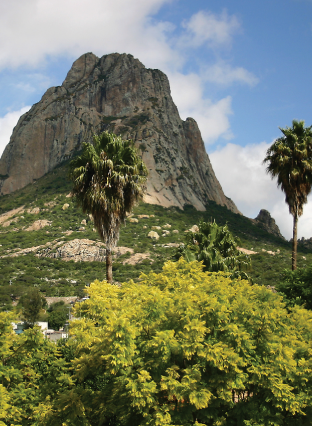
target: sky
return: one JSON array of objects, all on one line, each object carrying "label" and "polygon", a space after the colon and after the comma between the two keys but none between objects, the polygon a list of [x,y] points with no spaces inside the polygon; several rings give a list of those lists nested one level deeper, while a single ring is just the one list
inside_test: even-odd
[{"label": "sky", "polygon": [[[292,218],[284,201],[285,196],[266,172],[262,162],[268,149],[275,139],[281,136],[280,128],[291,127],[293,119],[304,120],[307,127],[312,125],[312,86],[311,82],[312,54],[312,0],[130,0],[12,0],[0,2],[0,156],[8,142],[19,117],[38,101],[49,87],[61,85],[74,60],[86,52],[92,52],[98,56],[115,52],[130,53],[147,67],[160,69],[168,75],[173,99],[179,110],[182,120],[191,117],[197,121],[209,156],[217,177],[226,195],[231,198],[246,217],[255,218],[261,209],[269,210],[286,239],[292,237]],[[298,225],[298,237],[312,238],[312,196],[310,196]]]}]

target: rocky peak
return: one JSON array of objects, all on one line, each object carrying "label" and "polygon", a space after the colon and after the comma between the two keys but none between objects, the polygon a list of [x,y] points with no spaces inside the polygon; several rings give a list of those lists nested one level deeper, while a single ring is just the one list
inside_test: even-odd
[{"label": "rocky peak", "polygon": [[0,188],[2,194],[10,193],[36,180],[65,160],[71,158],[81,147],[82,141],[91,141],[93,134],[107,130],[134,140],[149,171],[145,201],[166,206],[178,206],[182,208],[187,203],[201,210],[212,200],[234,211],[239,212],[233,202],[225,196],[211,166],[197,123],[192,118],[182,121],[171,97],[168,77],[159,70],[145,68],[143,64],[131,55],[114,53],[99,58],[91,52],[83,55],[75,61],[62,85],[48,89],[40,101],[21,117],[0,160]]},{"label": "rocky peak", "polygon": [[254,220],[256,224],[263,228],[268,232],[276,236],[284,239],[284,238],[280,232],[279,228],[276,223],[274,219],[267,210],[263,209],[261,209],[258,215]]}]

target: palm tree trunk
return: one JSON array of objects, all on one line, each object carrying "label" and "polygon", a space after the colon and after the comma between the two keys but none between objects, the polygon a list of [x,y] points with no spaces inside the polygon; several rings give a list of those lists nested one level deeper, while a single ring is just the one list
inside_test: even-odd
[{"label": "palm tree trunk", "polygon": [[112,249],[110,248],[106,248],[106,278],[108,283],[112,284]]},{"label": "palm tree trunk", "polygon": [[296,270],[297,266],[297,231],[298,215],[296,214],[294,214],[293,219],[293,235],[292,254],[292,270]]}]

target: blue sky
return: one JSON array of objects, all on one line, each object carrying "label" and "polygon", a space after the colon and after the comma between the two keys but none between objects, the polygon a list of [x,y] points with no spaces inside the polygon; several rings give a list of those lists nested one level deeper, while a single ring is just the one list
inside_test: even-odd
[{"label": "blue sky", "polygon": [[[146,67],[162,69],[168,76],[171,84],[172,95],[183,119],[190,116],[197,120],[216,174],[227,196],[233,199],[242,213],[249,217],[255,217],[261,208],[269,210],[286,238],[291,238],[292,220],[282,193],[265,173],[262,163],[266,150],[280,134],[278,127],[290,126],[293,119],[305,120],[307,126],[312,124],[311,48],[312,44],[312,0],[192,0],[56,0],[11,0],[0,4],[0,154],[8,142],[19,116],[40,99],[47,88],[62,84],[74,60],[84,53],[91,51],[99,56],[114,52],[134,54]],[[312,203],[310,199],[299,222],[299,237],[312,238]]]}]

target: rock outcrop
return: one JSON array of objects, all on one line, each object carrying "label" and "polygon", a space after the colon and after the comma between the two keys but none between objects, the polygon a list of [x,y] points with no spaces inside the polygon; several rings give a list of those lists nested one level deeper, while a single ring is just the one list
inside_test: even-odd
[{"label": "rock outcrop", "polygon": [[280,232],[279,228],[276,223],[274,219],[267,210],[263,209],[261,209],[258,215],[254,220],[256,224],[264,229],[268,232],[280,238],[284,239],[284,238]]},{"label": "rock outcrop", "polygon": [[191,118],[182,121],[171,97],[168,78],[159,70],[145,68],[140,61],[127,54],[110,54],[100,58],[89,52],[76,60],[62,85],[48,89],[39,102],[20,118],[0,161],[0,186],[1,194],[8,194],[33,182],[75,154],[81,147],[82,141],[91,141],[93,134],[108,130],[134,140],[149,170],[149,176],[145,201],[154,204],[182,207],[188,203],[202,211],[210,199],[238,213],[235,203],[225,196],[213,170],[196,122]]}]

